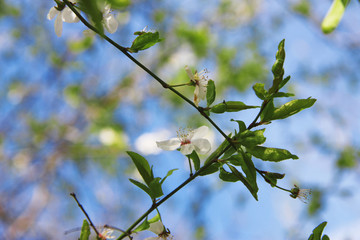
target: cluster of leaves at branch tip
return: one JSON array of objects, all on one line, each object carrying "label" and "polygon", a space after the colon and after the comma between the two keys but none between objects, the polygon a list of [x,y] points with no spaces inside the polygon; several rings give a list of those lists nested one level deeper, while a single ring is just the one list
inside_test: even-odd
[{"label": "cluster of leaves at branch tip", "polygon": [[154,200],[164,195],[163,191],[162,190],[162,185],[168,176],[172,175],[173,172],[178,169],[173,169],[169,170],[165,177],[161,178],[162,177],[154,177],[153,170],[153,169],[149,164],[147,160],[142,156],[134,152],[128,151],[127,154],[129,155],[140,174],[143,179],[145,183],[145,184],[133,179],[129,179],[131,183],[132,183],[141,189],[150,196],[151,199]]}]

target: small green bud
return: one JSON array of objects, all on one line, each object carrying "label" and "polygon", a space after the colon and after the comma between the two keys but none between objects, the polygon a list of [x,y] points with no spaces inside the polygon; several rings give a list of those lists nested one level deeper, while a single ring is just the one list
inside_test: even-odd
[{"label": "small green bud", "polygon": [[211,107],[210,111],[214,113],[219,113],[217,114],[224,113],[227,109],[227,104],[223,103],[221,103],[216,105],[212,107]]}]

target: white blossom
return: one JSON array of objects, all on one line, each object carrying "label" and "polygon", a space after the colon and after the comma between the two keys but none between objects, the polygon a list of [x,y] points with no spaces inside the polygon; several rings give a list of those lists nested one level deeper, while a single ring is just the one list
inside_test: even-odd
[{"label": "white blossom", "polygon": [[308,203],[311,197],[311,189],[301,189],[297,186],[295,184],[295,187],[291,189],[291,193],[290,195],[291,197],[296,199],[297,198],[301,201],[305,203]]},{"label": "white blossom", "polygon": [[100,234],[99,238],[100,236],[100,238],[105,240],[108,239],[113,239],[116,237],[112,235],[113,231],[112,229],[108,228],[104,228]]},{"label": "white blossom", "polygon": [[[62,33],[62,22],[73,23],[77,22],[80,20],[79,19],[75,14],[68,6],[64,6],[61,10],[59,10],[60,6],[56,7],[52,7],[49,11],[47,15],[48,20],[52,20],[56,16],[54,27],[55,27],[55,32],[58,37],[60,37]],[[76,0],[70,0],[70,2],[75,3],[76,3]]]},{"label": "white blossom", "polygon": [[199,103],[201,99],[205,99],[207,91],[208,79],[206,75],[207,71],[206,69],[198,73],[199,72],[195,71],[194,75],[191,70],[187,67],[189,66],[185,66],[185,69],[189,78],[191,79],[191,81],[195,83],[194,100],[195,105],[198,106]]},{"label": "white blossom", "polygon": [[185,155],[191,154],[194,150],[200,154],[205,154],[210,151],[211,147],[210,141],[206,136],[209,129],[205,125],[194,130],[190,130],[187,132],[183,130],[178,130],[178,138],[172,138],[168,140],[156,142],[158,147],[162,149],[171,151],[180,148],[180,152]]},{"label": "white blossom", "polygon": [[118,27],[118,23],[113,14],[109,13],[111,12],[110,6],[108,3],[104,8],[102,12],[103,12],[103,24],[105,28],[108,32],[112,34],[112,33],[116,32],[116,31]]},{"label": "white blossom", "polygon": [[169,231],[166,230],[162,222],[161,221],[157,221],[159,222],[151,223],[150,226],[148,230],[149,230],[158,235],[157,237],[151,237],[144,239],[147,240],[168,240],[173,239],[173,236],[171,236]]}]

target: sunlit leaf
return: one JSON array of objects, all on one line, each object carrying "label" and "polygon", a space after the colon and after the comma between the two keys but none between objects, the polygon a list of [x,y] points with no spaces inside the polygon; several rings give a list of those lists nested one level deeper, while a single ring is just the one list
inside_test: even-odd
[{"label": "sunlit leaf", "polygon": [[237,136],[238,140],[241,144],[242,145],[248,147],[253,147],[257,145],[263,144],[266,140],[266,139],[263,134],[265,130],[265,128],[263,129],[256,130],[254,131],[246,130],[241,133]]},{"label": "sunlit leaf", "polygon": [[133,53],[137,53],[139,51],[147,49],[151,47],[157,43],[161,41],[161,40],[159,37],[159,32],[155,31],[157,32],[145,32],[137,37],[136,38],[133,42],[131,47],[128,50]]},{"label": "sunlit leaf", "polygon": [[81,232],[79,240],[88,240],[91,232],[90,233],[90,228],[89,224],[86,219],[84,219],[83,224],[81,230]]},{"label": "sunlit leaf", "polygon": [[133,179],[129,179],[129,181],[141,189],[145,192],[152,198],[153,198],[153,196],[152,192],[150,188],[144,184],[138,181]]},{"label": "sunlit leaf", "polygon": [[339,24],[342,18],[346,8],[350,0],[333,0],[333,2],[328,11],[325,17],[322,22],[321,26],[322,30],[325,34],[331,33]]},{"label": "sunlit leaf", "polygon": [[297,159],[299,158],[295,155],[291,154],[288,150],[276,148],[269,148],[261,146],[254,146],[256,147],[248,148],[247,147],[247,151],[251,154],[257,158],[267,161],[277,162],[288,159]]},{"label": "sunlit leaf", "polygon": [[281,119],[283,119],[295,114],[303,110],[312,106],[316,101],[317,100],[312,98],[308,98],[306,99],[299,99],[293,100],[287,103],[286,103],[278,108],[276,108],[270,118],[270,120]]},{"label": "sunlit leaf", "polygon": [[208,82],[207,89],[206,97],[207,103],[208,108],[214,101],[216,97],[216,92],[215,85],[213,80],[209,80]]},{"label": "sunlit leaf", "polygon": [[321,237],[323,231],[327,223],[328,222],[324,221],[315,228],[314,227],[313,232],[310,236],[308,240],[322,240]]},{"label": "sunlit leaf", "polygon": [[227,182],[234,182],[239,181],[239,178],[233,173],[228,172],[222,167],[220,168],[219,177],[220,179]]},{"label": "sunlit leaf", "polygon": [[261,99],[261,100],[265,100],[267,95],[267,91],[265,90],[264,85],[263,83],[257,83],[253,85],[253,89],[257,97]]},{"label": "sunlit leaf", "polygon": [[149,164],[147,160],[143,157],[135,152],[127,151],[127,154],[130,156],[139,172],[142,177],[147,185],[149,186],[149,185],[153,179],[151,169]]}]

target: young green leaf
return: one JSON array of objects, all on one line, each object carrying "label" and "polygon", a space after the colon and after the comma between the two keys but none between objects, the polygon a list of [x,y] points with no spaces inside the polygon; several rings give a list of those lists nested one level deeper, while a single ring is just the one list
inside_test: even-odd
[{"label": "young green leaf", "polygon": [[142,177],[147,185],[149,186],[150,182],[153,180],[152,173],[150,166],[146,159],[140,155],[134,152],[128,151],[127,152],[127,153],[131,158],[139,172]]},{"label": "young green leaf", "polygon": [[90,228],[89,224],[86,219],[84,219],[83,224],[81,230],[81,232],[79,240],[88,240],[90,235]]},{"label": "young green leaf", "polygon": [[218,171],[221,165],[220,163],[216,162],[212,164],[207,168],[199,173],[200,176],[203,176],[212,174]]},{"label": "young green leaf", "polygon": [[153,199],[153,195],[154,195],[149,187],[142,183],[136,180],[132,179],[129,178],[129,181],[141,189],[145,192]]},{"label": "young green leaf", "polygon": [[231,119],[231,121],[237,122],[239,127],[239,133],[240,133],[246,130],[246,126],[244,122],[240,120],[237,120]]},{"label": "young green leaf", "polygon": [[[215,156],[219,155],[221,152],[229,146],[229,142],[226,140],[224,140],[216,150],[206,159],[204,164],[208,164],[207,163],[215,158]],[[228,136],[230,139],[232,134],[231,135],[231,132]]]},{"label": "young green leaf", "polygon": [[172,169],[168,171],[166,175],[160,182],[162,185],[164,181],[165,181],[167,177],[171,176],[174,171],[179,170],[177,169]]},{"label": "young green leaf", "polygon": [[282,80],[278,87],[278,90],[282,88],[290,79],[292,77],[288,76]]},{"label": "young green leaf", "polygon": [[322,22],[321,26],[322,30],[325,34],[331,33],[339,24],[342,18],[346,8],[350,0],[333,0],[333,2],[328,11],[325,17]]},{"label": "young green leaf", "polygon": [[276,148],[269,148],[261,146],[257,146],[250,148],[246,148],[249,153],[257,158],[267,161],[277,162],[288,159],[297,159],[299,158],[295,155],[291,154],[288,150]]},{"label": "young green leaf", "polygon": [[187,156],[193,161],[194,165],[195,171],[199,170],[200,166],[200,159],[197,154],[196,151],[193,151],[192,153]]},{"label": "young green leaf", "polygon": [[136,228],[131,232],[137,233],[135,232],[138,232],[143,231],[149,229],[150,225],[150,224],[147,218]]},{"label": "young green leaf", "polygon": [[157,177],[153,179],[149,185],[150,190],[152,195],[151,194],[152,199],[158,198],[162,196],[163,195],[164,195],[162,190],[161,179],[160,177]]},{"label": "young green leaf", "polygon": [[264,84],[262,83],[257,83],[252,86],[254,87],[252,87],[257,97],[261,99],[261,100],[265,100],[268,93],[267,92],[264,87]]},{"label": "young green leaf", "polygon": [[271,94],[277,92],[279,89],[279,87],[283,79],[284,71],[283,66],[285,59],[285,50],[284,46],[285,42],[285,39],[284,39],[279,43],[278,47],[278,50],[276,54],[276,58],[275,62],[272,67],[272,72],[274,77],[272,86],[269,90],[269,94]]},{"label": "young green leaf", "polygon": [[[323,231],[327,223],[328,222],[324,221],[315,228],[314,227],[313,232],[310,236],[308,240],[322,240],[321,237]],[[323,240],[324,240],[326,239],[326,238],[324,239],[324,237],[323,236]],[[328,236],[324,235],[327,237],[328,239]]]},{"label": "young green leaf", "polygon": [[272,188],[273,187],[277,184],[277,180],[279,179],[283,179],[285,175],[285,174],[276,173],[270,172],[264,172],[265,178],[266,181],[271,184]]},{"label": "young green leaf", "polygon": [[219,113],[230,112],[236,112],[248,109],[255,108],[259,108],[259,106],[250,106],[240,101],[223,101],[223,102],[213,106],[210,110],[211,112],[219,114]]},{"label": "young green leaf", "polygon": [[295,94],[291,93],[278,92],[274,94],[273,93],[272,98],[283,97],[288,97],[295,96]]},{"label": "young green leaf", "polygon": [[263,129],[256,130],[254,131],[246,130],[241,133],[237,136],[238,140],[241,144],[242,145],[246,147],[253,147],[262,144],[266,141],[266,139],[263,134],[265,130],[265,128]]},{"label": "young green leaf", "polygon": [[208,108],[214,101],[216,97],[216,92],[215,85],[213,80],[209,80],[208,82],[206,95],[207,103]]},{"label": "young green leaf", "polygon": [[313,99],[310,97],[306,99],[297,99],[286,103],[278,108],[276,108],[270,118],[272,118],[269,120],[282,119],[283,119],[295,114],[299,112],[304,109],[311,107],[316,101],[316,99]]},{"label": "young green leaf", "polygon": [[137,38],[133,41],[132,46],[127,50],[133,53],[137,53],[139,51],[144,50],[151,47],[152,46],[161,41],[161,40],[159,37],[159,32],[155,31],[157,32],[145,32],[137,37],[135,37]]},{"label": "young green leaf", "polygon": [[273,101],[273,99],[271,99],[267,104],[262,112],[260,116],[262,122],[266,122],[270,121],[272,116],[275,109]]},{"label": "young green leaf", "polygon": [[256,200],[258,201],[258,198],[257,193],[258,189],[254,189],[252,186],[252,184],[246,179],[242,173],[237,170],[234,166],[230,165],[228,165],[233,174],[245,185]]},{"label": "young green leaf", "polygon": [[233,173],[228,172],[222,167],[220,167],[219,178],[224,181],[229,182],[234,182],[239,181],[239,178]]}]

